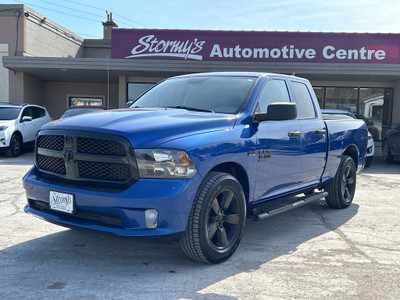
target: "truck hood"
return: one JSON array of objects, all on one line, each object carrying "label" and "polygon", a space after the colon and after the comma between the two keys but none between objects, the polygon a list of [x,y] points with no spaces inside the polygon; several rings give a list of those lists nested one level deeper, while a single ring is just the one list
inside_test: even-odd
[{"label": "truck hood", "polygon": [[44,125],[41,129],[63,129],[101,132],[119,135],[123,136],[129,139],[134,148],[152,148],[171,140],[197,134],[202,134],[208,132],[231,129],[235,125],[236,117],[232,115],[202,112],[194,112],[180,109],[140,108],[133,109],[122,109],[90,113],[73,117],[53,121]]}]

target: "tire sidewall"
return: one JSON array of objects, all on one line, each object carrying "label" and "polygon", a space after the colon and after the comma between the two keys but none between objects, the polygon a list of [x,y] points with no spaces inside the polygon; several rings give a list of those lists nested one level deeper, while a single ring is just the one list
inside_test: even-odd
[{"label": "tire sidewall", "polygon": [[[204,204],[200,212],[199,232],[200,244],[203,252],[208,261],[215,263],[222,262],[231,256],[237,248],[243,234],[246,216],[246,208],[244,192],[239,182],[235,178],[230,175],[226,174],[226,176],[219,177],[213,185],[206,191]],[[225,249],[221,250],[214,247],[209,240],[208,235],[208,229],[207,229],[209,221],[212,202],[217,195],[226,190],[232,191],[238,200],[238,212],[240,219],[238,226],[238,229],[235,234],[231,244]]]},{"label": "tire sidewall", "polygon": [[[22,146],[21,140],[19,136],[15,134],[13,134],[10,140],[9,150],[8,152],[9,156],[16,157],[20,155]],[[15,147],[18,145],[17,150]]]},{"label": "tire sidewall", "polygon": [[[342,163],[342,167],[339,174],[338,180],[339,186],[338,188],[340,205],[344,208],[349,207],[354,199],[356,186],[356,169],[355,164],[352,158],[350,157],[345,157],[345,158]],[[345,170],[350,163],[351,167],[351,172],[353,173],[354,183],[353,189],[350,201],[346,201],[344,197],[340,191],[341,191],[342,178],[343,178]]]},{"label": "tire sidewall", "polygon": [[384,161],[389,162],[393,159],[392,158],[390,151],[390,146],[388,140],[384,140],[382,144],[382,152]]}]

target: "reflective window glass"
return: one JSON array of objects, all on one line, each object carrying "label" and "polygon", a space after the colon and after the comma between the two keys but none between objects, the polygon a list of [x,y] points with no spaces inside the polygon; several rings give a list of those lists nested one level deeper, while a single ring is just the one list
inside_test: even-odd
[{"label": "reflective window glass", "polygon": [[326,87],[325,109],[342,109],[347,110],[355,114],[357,113],[358,88],[344,87]]},{"label": "reflective window glass", "polygon": [[315,118],[316,114],[315,115],[315,110],[311,96],[306,85],[302,83],[292,81],[291,84],[293,88],[293,91],[295,99],[297,106],[298,117],[299,119],[310,118]]},{"label": "reflective window glass", "polygon": [[103,106],[103,98],[97,97],[69,97],[69,107],[82,106]]},{"label": "reflective window glass", "polygon": [[267,108],[269,104],[276,102],[290,102],[290,100],[287,88],[285,81],[281,80],[271,80],[266,83],[266,84],[259,97],[258,104],[258,108],[260,112],[265,113],[267,112]]},{"label": "reflective window glass", "polygon": [[155,85],[155,83],[128,83],[128,101],[133,101],[137,99],[145,92]]},{"label": "reflective window glass", "polygon": [[314,91],[318,101],[320,107],[322,108],[323,106],[324,90],[324,88],[322,87],[313,87]]},{"label": "reflective window glass", "polygon": [[360,97],[358,115],[357,117],[363,118],[366,123],[369,130],[373,136],[374,140],[380,140],[382,129],[382,123],[384,107],[384,88],[360,88]]}]

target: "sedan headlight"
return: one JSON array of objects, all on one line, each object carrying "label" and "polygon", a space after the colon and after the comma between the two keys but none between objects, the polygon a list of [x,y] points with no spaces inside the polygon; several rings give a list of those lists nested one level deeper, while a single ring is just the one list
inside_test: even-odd
[{"label": "sedan headlight", "polygon": [[135,149],[135,154],[139,169],[140,177],[145,178],[192,178],[196,173],[196,168],[186,152],[181,150],[165,149]]},{"label": "sedan headlight", "polygon": [[3,131],[9,127],[7,126],[0,126],[0,131]]}]

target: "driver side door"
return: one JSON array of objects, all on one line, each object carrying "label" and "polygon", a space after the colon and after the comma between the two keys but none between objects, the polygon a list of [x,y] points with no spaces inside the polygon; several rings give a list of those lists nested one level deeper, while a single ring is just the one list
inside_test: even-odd
[{"label": "driver side door", "polygon": [[[263,200],[292,191],[301,180],[300,176],[301,156],[301,151],[300,128],[298,120],[293,120],[267,121],[259,122],[256,135],[257,139],[257,150],[256,154],[258,158],[255,195],[255,201]],[[276,102],[291,102],[286,81],[282,79],[271,79],[266,82],[258,96],[258,99],[256,111],[262,112],[266,112],[269,104]]]}]

